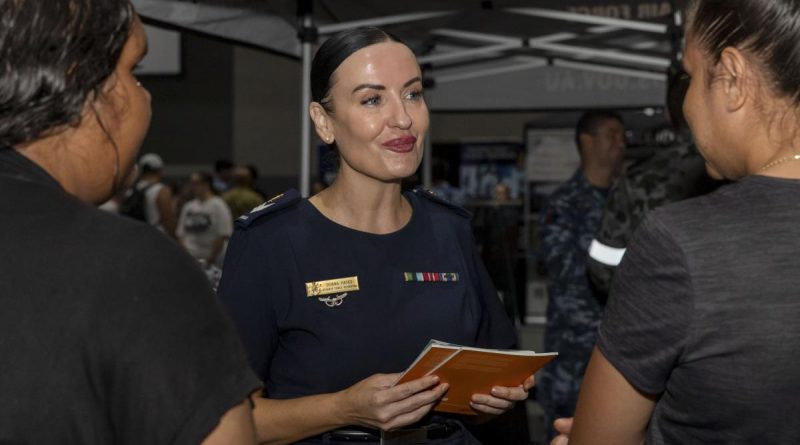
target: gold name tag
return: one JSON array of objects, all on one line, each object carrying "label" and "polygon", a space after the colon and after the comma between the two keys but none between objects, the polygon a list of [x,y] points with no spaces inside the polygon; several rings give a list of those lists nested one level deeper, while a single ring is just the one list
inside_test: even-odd
[{"label": "gold name tag", "polygon": [[322,295],[327,295],[331,294],[355,291],[359,291],[358,276],[354,276],[352,277],[348,277],[322,281],[305,283],[307,293],[307,297],[316,297]]}]

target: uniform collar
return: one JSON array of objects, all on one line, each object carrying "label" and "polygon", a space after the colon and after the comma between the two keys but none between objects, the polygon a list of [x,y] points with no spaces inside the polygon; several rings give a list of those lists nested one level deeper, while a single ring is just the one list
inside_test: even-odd
[{"label": "uniform collar", "polygon": [[571,179],[571,180],[578,184],[582,188],[598,194],[603,197],[607,197],[610,189],[610,187],[604,188],[597,187],[591,184],[585,176],[580,168],[578,168]]}]

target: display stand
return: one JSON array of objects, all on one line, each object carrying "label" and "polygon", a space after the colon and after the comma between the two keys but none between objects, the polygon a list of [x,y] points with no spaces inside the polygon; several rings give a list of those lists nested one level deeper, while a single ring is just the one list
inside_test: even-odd
[{"label": "display stand", "polygon": [[526,247],[525,290],[525,323],[538,333],[537,337],[542,340],[546,319],[547,297],[546,279],[539,249],[539,230],[540,212],[546,202],[547,197],[561,184],[571,177],[580,164],[580,158],[574,142],[574,129],[568,128],[546,129],[531,127],[525,129],[526,162],[525,169],[523,243]]}]

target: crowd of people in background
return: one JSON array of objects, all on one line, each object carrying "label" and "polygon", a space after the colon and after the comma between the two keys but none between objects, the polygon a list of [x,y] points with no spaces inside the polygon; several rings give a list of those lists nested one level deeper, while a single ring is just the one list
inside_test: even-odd
[{"label": "crowd of people in background", "polygon": [[234,165],[228,160],[218,160],[213,165],[213,174],[206,171],[197,171],[184,178],[177,176],[167,176],[168,167],[160,155],[153,153],[145,153],[137,160],[138,178],[129,188],[122,189],[99,207],[104,210],[146,222],[183,246],[207,271],[213,283],[218,280],[228,240],[232,233],[235,220],[265,202],[266,198],[257,186],[258,170],[254,165]]}]

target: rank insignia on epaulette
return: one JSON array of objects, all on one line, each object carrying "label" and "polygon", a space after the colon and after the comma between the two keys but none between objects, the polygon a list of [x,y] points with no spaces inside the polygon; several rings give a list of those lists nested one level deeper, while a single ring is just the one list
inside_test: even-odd
[{"label": "rank insignia on epaulette", "polygon": [[455,282],[459,281],[459,274],[454,272],[404,272],[404,282]]},{"label": "rank insignia on epaulette", "polygon": [[265,202],[253,208],[249,213],[252,213],[260,211],[265,209],[275,204],[273,203],[275,202]]},{"label": "rank insignia on epaulette", "polygon": [[284,208],[290,207],[301,201],[299,193],[294,190],[289,191],[273,197],[249,211],[249,212],[239,217],[236,221],[237,227],[246,228],[253,220],[265,215],[272,214]]},{"label": "rank insignia on epaulette", "polygon": [[254,213],[265,209],[270,207],[270,206],[274,205],[277,200],[284,196],[284,194],[282,193],[257,206],[252,209],[249,213]]},{"label": "rank insignia on epaulette", "polygon": [[421,188],[417,188],[411,191],[416,195],[445,206],[453,210],[457,213],[467,218],[471,218],[472,216],[470,212],[458,205],[457,205],[438,195],[433,191],[426,189]]}]

